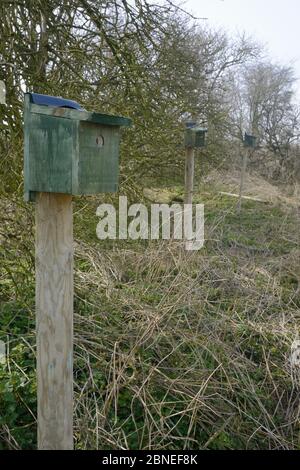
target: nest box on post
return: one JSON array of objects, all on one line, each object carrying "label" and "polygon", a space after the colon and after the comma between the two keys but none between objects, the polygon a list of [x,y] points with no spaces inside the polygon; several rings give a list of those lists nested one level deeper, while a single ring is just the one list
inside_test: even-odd
[{"label": "nest box on post", "polygon": [[35,267],[36,287],[35,292],[37,363],[37,408],[38,450],[73,450],[73,313],[74,283],[73,278],[74,250],[72,203],[72,195],[83,195],[117,191],[118,184],[120,126],[130,126],[131,121],[123,117],[87,112],[77,102],[55,97],[31,93],[26,93],[25,97],[24,114],[24,172],[25,200],[35,202]]},{"label": "nest box on post", "polygon": [[201,127],[197,127],[197,123],[192,121],[188,121],[187,123],[186,121],[185,140],[185,147],[188,148],[201,148],[205,146],[205,140],[207,129]]},{"label": "nest box on post", "polygon": [[32,93],[26,93],[24,107],[24,131],[25,136],[24,151],[24,174],[25,200],[33,201],[37,192],[61,193],[73,195],[84,195],[118,191],[120,126],[131,126],[131,120],[127,118],[91,112],[87,112],[76,102],[60,98]]},{"label": "nest box on post", "polygon": [[257,138],[255,136],[245,133],[244,138],[244,146],[250,148],[256,148],[256,144]]}]

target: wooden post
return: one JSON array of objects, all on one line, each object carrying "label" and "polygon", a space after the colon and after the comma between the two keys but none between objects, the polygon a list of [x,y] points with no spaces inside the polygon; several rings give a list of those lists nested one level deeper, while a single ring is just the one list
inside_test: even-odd
[{"label": "wooden post", "polygon": [[185,175],[185,194],[184,203],[187,204],[192,204],[193,200],[194,178],[194,149],[191,147],[187,147],[186,150],[186,154]]},{"label": "wooden post", "polygon": [[242,149],[242,156],[241,175],[240,182],[239,195],[239,199],[237,209],[239,215],[241,213],[242,203],[242,196],[244,187],[244,183],[245,179],[247,166],[248,154],[248,150],[246,149]]},{"label": "wooden post", "polygon": [[5,106],[6,102],[6,89],[5,84],[4,82],[0,80],[0,104],[4,104]]},{"label": "wooden post", "polygon": [[38,449],[53,450],[66,450],[73,449],[73,242],[72,199],[71,195],[53,193],[38,193],[36,200],[36,287],[37,347],[38,427]]}]

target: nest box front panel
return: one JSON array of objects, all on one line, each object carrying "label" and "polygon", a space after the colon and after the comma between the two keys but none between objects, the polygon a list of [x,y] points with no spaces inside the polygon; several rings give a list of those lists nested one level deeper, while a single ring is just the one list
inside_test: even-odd
[{"label": "nest box front panel", "polygon": [[73,180],[73,194],[92,194],[106,192],[115,192],[118,188],[119,164],[119,150],[120,132],[119,127],[102,125],[81,121],[79,124],[79,141],[78,164],[78,181]]},{"label": "nest box front panel", "polygon": [[205,133],[201,131],[197,131],[196,133],[195,131],[195,147],[197,148],[201,148],[205,146]]},{"label": "nest box front panel", "polygon": [[30,191],[41,192],[54,192],[72,194],[72,158],[74,158],[74,151],[76,135],[76,126],[73,120],[65,119],[61,119],[46,115],[30,113],[30,129],[28,145],[28,167],[27,175],[29,179],[29,185]]}]

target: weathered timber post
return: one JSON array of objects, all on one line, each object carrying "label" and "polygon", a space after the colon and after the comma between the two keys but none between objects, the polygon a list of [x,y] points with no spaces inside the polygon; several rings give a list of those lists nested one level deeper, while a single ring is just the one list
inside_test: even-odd
[{"label": "weathered timber post", "polygon": [[6,104],[6,89],[5,84],[4,82],[0,80],[0,104]]},{"label": "weathered timber post", "polygon": [[36,202],[36,326],[37,350],[38,448],[42,450],[73,450],[73,240],[72,195],[94,194],[117,191],[118,183],[120,126],[129,126],[132,122],[127,118],[87,112],[76,102],[55,97],[30,93],[26,93],[24,105],[24,172],[25,200]]},{"label": "weathered timber post", "polygon": [[192,121],[186,121],[185,140],[186,155],[185,170],[185,191],[184,204],[192,204],[193,200],[194,180],[194,162],[195,148],[201,148],[205,146],[205,135],[207,131],[205,128],[197,127],[196,122]]},{"label": "weathered timber post", "polygon": [[187,204],[192,204],[193,200],[194,180],[194,148],[188,147],[186,150],[185,174],[185,192],[184,203]]},{"label": "weathered timber post", "polygon": [[247,150],[243,148],[242,150],[241,161],[241,172],[240,181],[239,194],[239,198],[238,203],[237,210],[239,214],[241,213],[242,203],[242,198],[246,173],[248,157],[248,148]]},{"label": "weathered timber post", "polygon": [[244,138],[241,159],[241,175],[240,179],[239,198],[237,208],[238,215],[239,214],[241,213],[242,205],[242,200],[244,185],[249,157],[251,153],[251,149],[252,151],[255,149],[256,145],[256,137],[245,133],[245,137]]},{"label": "weathered timber post", "polygon": [[38,449],[63,450],[73,449],[73,240],[72,199],[71,195],[53,193],[38,193],[36,197],[36,324],[37,346],[37,382],[38,404]]}]

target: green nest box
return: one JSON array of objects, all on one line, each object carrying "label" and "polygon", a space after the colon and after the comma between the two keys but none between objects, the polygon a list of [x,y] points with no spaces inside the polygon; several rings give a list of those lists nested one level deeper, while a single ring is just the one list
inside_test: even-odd
[{"label": "green nest box", "polygon": [[244,138],[244,146],[247,147],[252,148],[256,148],[256,144],[257,138],[255,136],[245,133]]},{"label": "green nest box", "polygon": [[131,120],[123,117],[87,112],[76,102],[59,98],[31,93],[26,93],[24,103],[24,132],[25,136],[24,149],[24,174],[25,200],[34,201],[36,192],[51,192],[77,195],[116,192],[118,187],[120,126],[131,126]]},{"label": "green nest box", "polygon": [[205,146],[205,140],[207,129],[201,127],[197,127],[195,122],[187,122],[186,124],[185,137],[185,147],[188,148],[201,148]]}]

